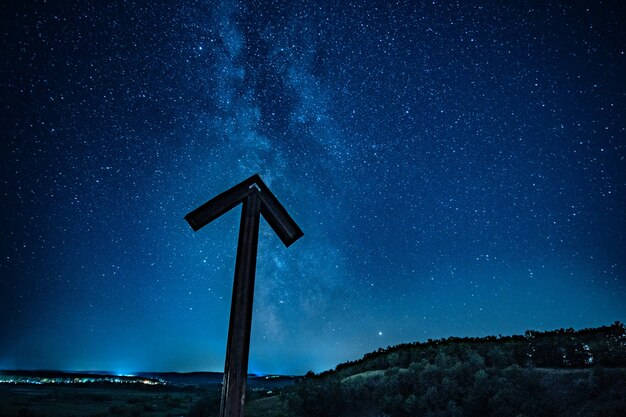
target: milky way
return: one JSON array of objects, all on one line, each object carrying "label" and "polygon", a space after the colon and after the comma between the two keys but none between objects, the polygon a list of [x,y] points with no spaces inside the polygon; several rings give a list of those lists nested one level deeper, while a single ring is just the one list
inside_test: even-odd
[{"label": "milky way", "polygon": [[258,172],[306,234],[287,249],[266,223],[261,225],[250,360],[250,372],[294,374],[324,370],[383,346],[450,336],[479,336],[568,327],[592,327],[626,319],[626,119],[626,13],[618,0],[580,5],[521,2],[357,2],[121,2],[30,2],[2,6],[0,217],[2,233],[0,268],[0,368],[107,370],[116,372],[222,370],[224,359],[240,209],[235,209],[194,234],[182,217],[191,209]]}]

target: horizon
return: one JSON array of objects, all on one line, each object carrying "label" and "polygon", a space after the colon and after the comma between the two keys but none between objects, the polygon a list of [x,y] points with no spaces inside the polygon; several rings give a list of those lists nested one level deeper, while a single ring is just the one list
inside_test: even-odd
[{"label": "horizon", "polygon": [[[113,371],[90,369],[12,369],[0,368],[0,372],[8,372],[12,371],[21,372],[49,372],[72,373],[79,373],[124,376],[134,376],[144,374],[182,374],[201,373],[224,374],[223,370],[215,371],[204,370],[180,371],[165,371],[143,370],[131,371],[127,372],[123,371]],[[482,339],[490,337],[496,337],[497,339],[511,337],[522,336],[529,331],[538,331],[534,329],[528,329],[522,334],[493,335],[479,336],[481,337],[467,336],[462,337],[451,335],[446,337],[424,341],[403,342],[392,346],[387,346],[386,349],[393,348],[409,344],[422,344],[426,345],[454,338],[459,338]],[[590,327],[581,328],[563,327],[539,331],[541,333],[548,333],[560,330],[567,330],[572,329],[576,332],[585,330],[609,327],[619,323],[625,326],[621,321],[617,320],[611,323],[589,328]],[[248,372],[248,376],[256,376],[260,377],[269,376],[294,377],[305,375],[307,373],[297,374],[256,373]],[[375,349],[358,358],[349,359],[348,361],[357,361],[364,358],[368,353],[372,353],[379,350]],[[334,367],[314,373],[326,372],[336,368],[337,365],[342,365],[338,362]],[[384,348],[382,346],[378,349]]]}]

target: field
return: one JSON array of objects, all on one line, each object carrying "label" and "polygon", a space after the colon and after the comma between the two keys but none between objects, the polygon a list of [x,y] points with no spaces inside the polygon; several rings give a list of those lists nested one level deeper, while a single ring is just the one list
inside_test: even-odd
[{"label": "field", "polygon": [[219,392],[217,386],[199,389],[171,387],[134,387],[102,386],[86,387],[82,386],[34,385],[0,385],[0,415],[4,417],[11,417],[15,416],[24,417],[107,417],[111,416],[156,417],[164,417],[185,416],[190,410],[192,405],[201,398],[207,396],[219,399]]}]

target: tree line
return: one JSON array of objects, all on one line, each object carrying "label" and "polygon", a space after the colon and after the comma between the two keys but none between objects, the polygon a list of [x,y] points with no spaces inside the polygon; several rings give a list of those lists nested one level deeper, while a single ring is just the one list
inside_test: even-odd
[{"label": "tree line", "polygon": [[450,338],[398,345],[366,354],[362,359],[338,365],[335,369],[316,375],[311,372],[295,386],[282,394],[290,414],[299,416],[392,417],[425,416],[429,417],[458,416],[626,416],[626,332],[623,323],[617,322],[612,325],[583,330],[563,329],[544,332],[528,331],[522,336],[494,336],[479,338]]}]

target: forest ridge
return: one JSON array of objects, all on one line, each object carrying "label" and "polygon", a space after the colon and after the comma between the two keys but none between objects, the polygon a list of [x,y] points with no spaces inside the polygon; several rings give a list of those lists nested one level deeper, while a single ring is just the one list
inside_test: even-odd
[{"label": "forest ridge", "polygon": [[337,365],[335,369],[321,373],[320,376],[339,372],[343,377],[369,370],[391,368],[395,367],[404,368],[415,362],[426,359],[432,362],[437,354],[450,354],[463,360],[467,360],[470,353],[476,353],[483,358],[487,367],[504,367],[515,364],[522,367],[557,367],[555,368],[600,366],[611,367],[626,367],[626,326],[617,320],[613,325],[575,330],[571,328],[540,332],[528,329],[524,335],[475,337],[455,337],[401,344],[365,354],[362,359],[347,362]]},{"label": "forest ridge", "polygon": [[430,417],[457,416],[626,416],[626,331],[622,323],[616,321],[613,325],[581,330],[565,329],[544,332],[530,331],[518,336],[493,336],[478,338],[458,337],[397,345],[366,354],[362,359],[340,364],[335,369],[316,375],[311,372],[299,383],[281,394],[287,415],[309,416],[384,417],[426,416]]}]

